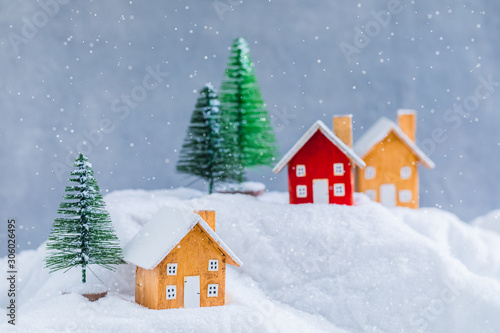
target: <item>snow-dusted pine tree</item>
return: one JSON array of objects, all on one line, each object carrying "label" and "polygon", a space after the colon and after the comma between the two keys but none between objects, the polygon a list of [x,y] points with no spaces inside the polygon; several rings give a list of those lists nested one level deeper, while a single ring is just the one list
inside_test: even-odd
[{"label": "snow-dusted pine tree", "polygon": [[[250,51],[245,38],[236,38],[233,44],[221,88],[220,95],[223,126],[222,133],[226,141],[232,143],[233,153],[244,168],[259,165],[272,165],[277,155],[277,149],[275,137],[269,119],[269,115],[264,104],[254,71],[254,66],[250,58]],[[242,172],[238,179],[240,183],[245,179]]]},{"label": "snow-dusted pine tree", "polygon": [[180,153],[180,158],[176,167],[179,172],[190,174],[206,180],[209,185],[209,193],[212,193],[214,184],[219,181],[232,180],[237,180],[242,172],[242,167],[232,153],[231,149],[225,143],[221,135],[220,129],[221,113],[219,107],[220,103],[217,97],[217,93],[211,84],[206,84],[201,91],[191,118],[190,125]]},{"label": "snow-dusted pine tree", "polygon": [[69,270],[74,267],[82,266],[82,283],[86,283],[86,269],[88,265],[95,264],[111,270],[115,270],[114,266],[123,263],[122,252],[119,242],[107,211],[90,163],[86,157],[80,153],[74,164],[76,170],[72,171],[69,179],[74,185],[67,186],[58,213],[64,216],[55,219],[47,244],[48,253],[45,259],[46,267],[52,272],[63,269]]}]

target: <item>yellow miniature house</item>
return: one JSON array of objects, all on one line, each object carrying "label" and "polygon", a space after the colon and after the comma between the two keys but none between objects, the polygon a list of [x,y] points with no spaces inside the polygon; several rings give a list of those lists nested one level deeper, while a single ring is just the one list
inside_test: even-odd
[{"label": "yellow miniature house", "polygon": [[372,200],[377,201],[387,207],[399,206],[413,208],[419,208],[419,181],[417,164],[421,163],[428,168],[435,168],[435,163],[415,144],[416,124],[416,112],[412,110],[398,110],[398,125],[386,118],[381,119],[361,137],[354,146],[354,150],[366,163],[364,170],[357,169],[356,181],[357,191],[367,194]]},{"label": "yellow miniature house", "polygon": [[164,207],[144,226],[124,248],[124,259],[136,265],[135,302],[152,309],[189,308],[225,305],[225,286],[226,264],[241,266],[241,262],[215,233],[215,211],[200,211],[196,213],[182,212],[178,209]]}]

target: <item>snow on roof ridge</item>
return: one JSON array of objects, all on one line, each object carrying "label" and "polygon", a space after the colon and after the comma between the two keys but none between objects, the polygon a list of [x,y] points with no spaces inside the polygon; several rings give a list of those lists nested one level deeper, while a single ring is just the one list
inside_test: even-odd
[{"label": "snow on roof ridge", "polygon": [[195,213],[182,211],[180,209],[163,206],[141,229],[126,245],[123,250],[124,259],[142,268],[151,270],[159,264],[195,225],[199,224],[208,236],[218,245],[221,250],[227,254],[229,260],[240,266],[242,262],[199,215]]},{"label": "snow on roof ridge", "polygon": [[306,132],[294,145],[284,156],[276,165],[273,169],[273,172],[278,173],[286,166],[293,157],[308,141],[316,132],[318,129],[335,145],[345,154],[355,162],[359,167],[364,168],[366,164],[354,151],[353,149],[349,147],[338,138],[321,120],[317,120]]},{"label": "snow on roof ridge", "polygon": [[374,146],[384,140],[391,131],[395,131],[396,137],[397,135],[419,159],[424,166],[431,169],[435,167],[434,163],[402,130],[397,124],[385,117],[382,117],[366,132],[362,136],[354,145],[354,150],[360,157],[364,158],[372,148]]},{"label": "snow on roof ridge", "polygon": [[397,115],[401,115],[408,114],[416,115],[416,110],[412,109],[398,109],[397,111]]}]

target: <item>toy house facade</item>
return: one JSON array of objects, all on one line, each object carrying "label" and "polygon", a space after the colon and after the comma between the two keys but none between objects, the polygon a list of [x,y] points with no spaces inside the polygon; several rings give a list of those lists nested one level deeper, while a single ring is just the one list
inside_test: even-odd
[{"label": "toy house facade", "polygon": [[230,264],[238,267],[243,264],[215,233],[215,211],[201,211],[197,213],[186,213],[176,209],[164,207],[152,218],[124,248],[124,259],[136,265],[135,302],[152,309],[190,308],[225,305],[225,287],[226,265]]},{"label": "toy house facade", "polygon": [[354,188],[353,179],[353,163],[363,169],[365,163],[352,149],[352,115],[335,116],[334,125],[335,134],[321,121],[315,122],[312,126],[285,155],[274,168],[273,172],[278,173],[287,166],[288,172],[289,195],[291,204],[318,203],[352,205]]},{"label": "toy house facade", "polygon": [[386,118],[382,118],[359,139],[354,146],[354,150],[366,163],[364,170],[357,170],[356,175],[357,192],[364,192],[373,200],[379,202],[388,208],[397,206],[413,208],[419,208],[419,186],[418,163],[422,164],[428,168],[434,168],[434,162],[415,144],[416,132],[416,112],[412,110],[398,110],[398,125]]}]

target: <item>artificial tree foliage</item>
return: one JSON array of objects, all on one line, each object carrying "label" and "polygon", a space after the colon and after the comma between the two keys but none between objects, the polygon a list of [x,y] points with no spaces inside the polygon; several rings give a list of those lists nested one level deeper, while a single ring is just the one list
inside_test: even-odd
[{"label": "artificial tree foliage", "polygon": [[180,158],[176,167],[179,172],[185,173],[200,177],[208,182],[209,186],[209,193],[212,193],[215,182],[230,180],[237,180],[242,172],[242,166],[233,154],[231,148],[221,135],[221,120],[220,103],[215,90],[211,84],[206,84],[201,91],[191,118],[190,124],[180,154]]},{"label": "artificial tree foliage", "polygon": [[[264,104],[254,71],[254,66],[250,58],[250,51],[245,38],[238,38],[234,40],[220,91],[222,118],[222,134],[226,142],[230,143],[235,157],[244,168],[260,165],[272,166],[277,155],[277,149],[275,137],[269,119],[269,114]],[[241,183],[244,179],[244,173],[240,173],[237,180]]]},{"label": "artificial tree foliage", "polygon": [[105,209],[105,205],[92,169],[92,165],[88,161],[87,157],[80,153],[74,164],[75,170],[71,172],[69,180],[72,184],[66,187],[64,197],[57,212],[63,216],[55,219],[47,243],[48,254],[45,259],[46,267],[52,272],[64,269],[68,270],[72,268],[80,266],[82,270],[82,283],[86,283],[86,272],[87,266],[94,264],[110,270],[116,270],[114,266],[123,263],[122,250],[119,244],[119,240],[112,225],[109,214]]}]

